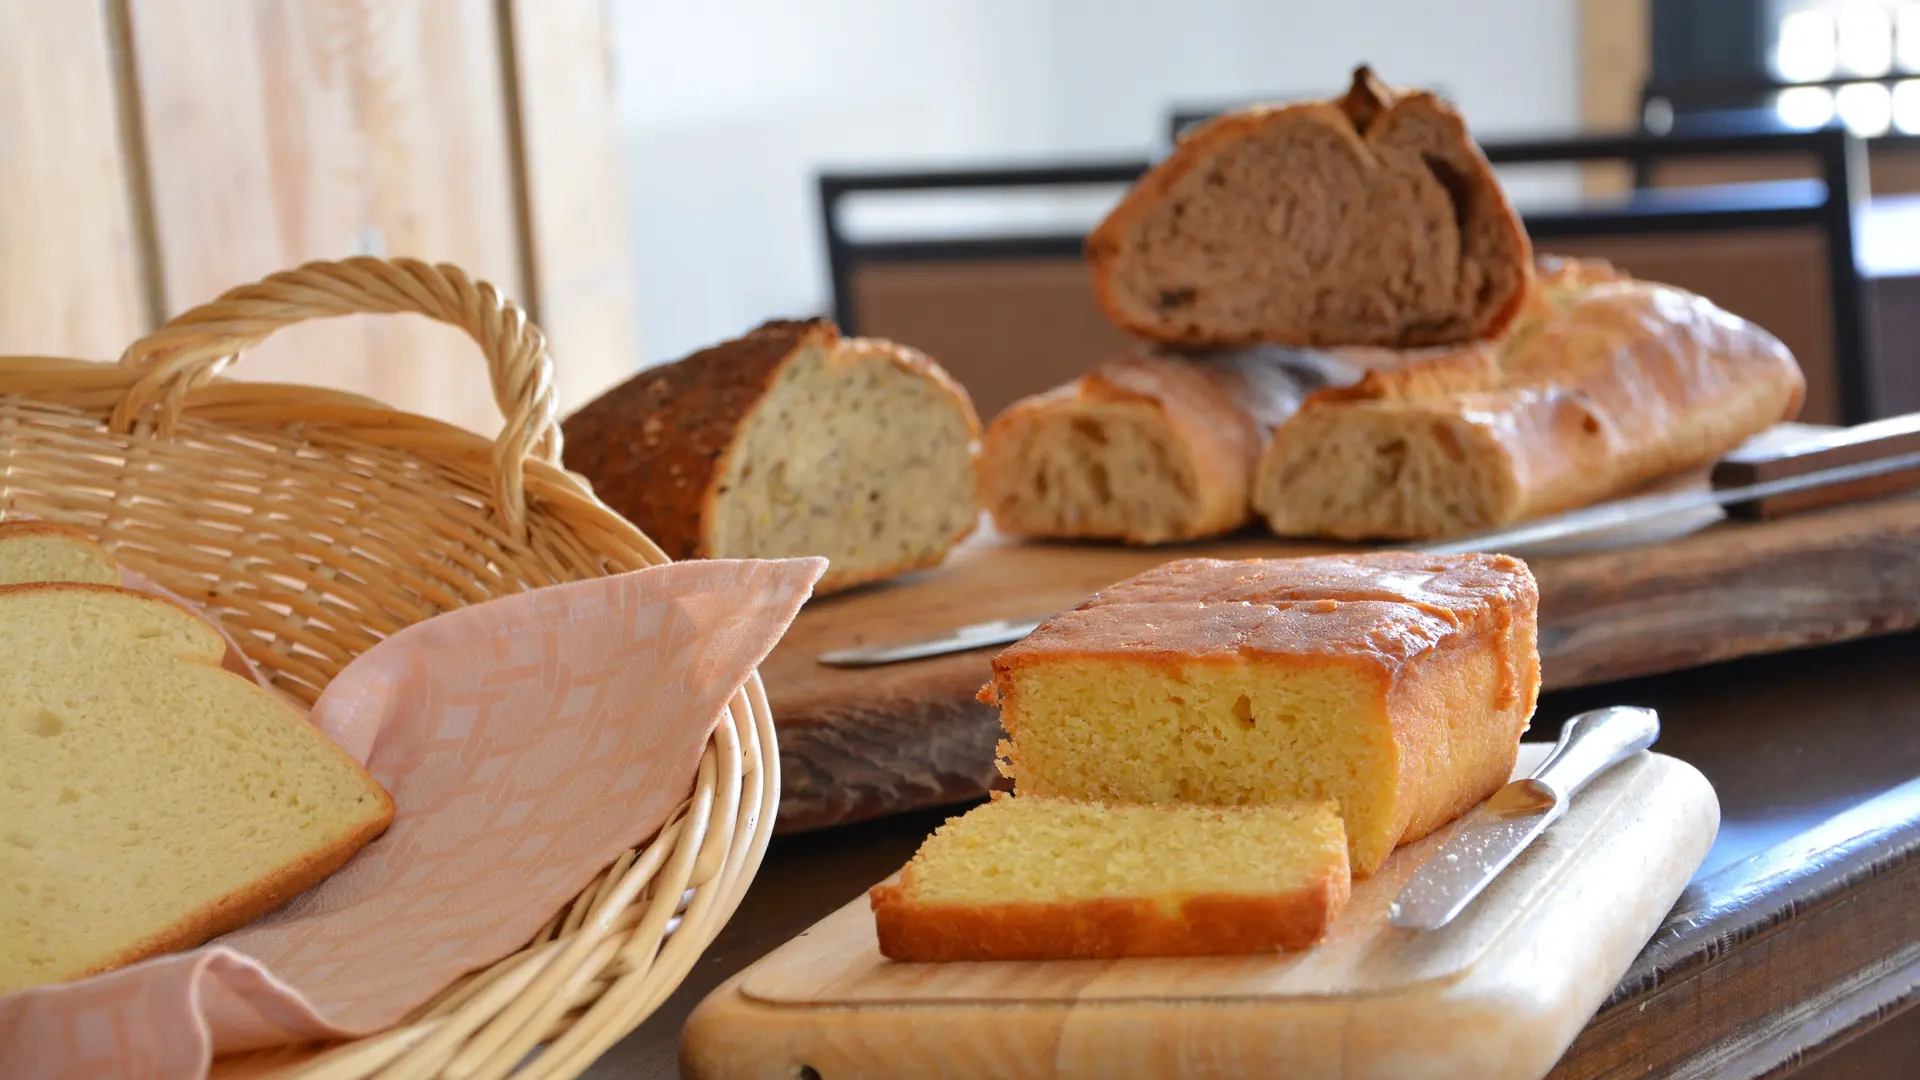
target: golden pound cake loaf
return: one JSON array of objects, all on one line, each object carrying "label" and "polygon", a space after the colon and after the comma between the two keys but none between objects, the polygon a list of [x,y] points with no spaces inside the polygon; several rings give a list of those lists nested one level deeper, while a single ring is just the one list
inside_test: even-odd
[{"label": "golden pound cake loaf", "polygon": [[1019,794],[1129,803],[1251,804],[1324,799],[1340,806],[1356,875],[1369,876],[1396,846],[1422,837],[1482,801],[1509,778],[1538,694],[1537,587],[1525,564],[1506,556],[1383,553],[1276,560],[1181,559],[1120,583],[1055,617],[996,657],[983,699],[999,705],[1006,734],[1001,767]]},{"label": "golden pound cake loaf", "polygon": [[391,798],[367,773],[290,706],[255,683],[218,667],[225,645],[210,625],[165,600],[106,585],[62,583],[0,587],[0,779],[0,994],[111,970],[150,956],[193,947],[264,914],[331,874],[388,826],[395,811]]},{"label": "golden pound cake loaf", "polygon": [[1089,237],[1086,248],[1100,305],[1118,326],[1144,339],[1187,345],[1414,346],[1459,343],[1498,335],[1523,302],[1532,270],[1530,241],[1487,161],[1453,108],[1430,92],[1393,92],[1361,66],[1342,99],[1236,111],[1204,123],[1184,136],[1171,155],[1151,169]]},{"label": "golden pound cake loaf", "polygon": [[563,423],[565,465],[586,478],[603,501],[649,534],[673,559],[826,556],[831,567],[815,593],[832,592],[938,563],[979,524],[976,470],[980,423],[966,392],[930,358],[908,347],[876,339],[843,339],[829,320],[770,321],[746,335],[635,376],[575,412]]},{"label": "golden pound cake loaf", "polygon": [[1277,804],[1253,807],[1107,806],[1040,797],[998,797],[937,829],[894,883],[879,885],[869,894],[882,954],[892,960],[915,962],[1076,959],[1252,953],[1305,948],[1320,940],[1351,894],[1346,841],[1340,818],[1330,804]]},{"label": "golden pound cake loaf", "polygon": [[1273,433],[1252,487],[1255,509],[1278,535],[1349,539],[1427,539],[1493,528],[1614,497],[1660,477],[1709,464],[1748,439],[1799,412],[1805,381],[1790,352],[1770,333],[1683,289],[1628,278],[1602,262],[1543,260],[1538,289],[1503,340],[1428,363],[1371,371],[1354,385],[1317,391]]},{"label": "golden pound cake loaf", "polygon": [[0,523],[0,586],[39,582],[72,582],[117,585],[121,579],[117,564],[107,551],[80,531],[56,524],[36,521]]}]

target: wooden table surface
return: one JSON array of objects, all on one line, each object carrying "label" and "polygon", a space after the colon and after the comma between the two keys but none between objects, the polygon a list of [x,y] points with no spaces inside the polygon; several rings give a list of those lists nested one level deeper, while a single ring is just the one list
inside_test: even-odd
[{"label": "wooden table surface", "polygon": [[[1715,784],[1724,819],[1714,849],[1657,936],[1562,1061],[1554,1076],[1903,1077],[1920,1071],[1920,898],[1920,703],[1920,635],[1905,634],[1543,696],[1531,738],[1551,738],[1566,715],[1606,703],[1653,705],[1664,717],[1659,750],[1693,763]],[[586,1074],[598,1079],[674,1077],[680,1028],[691,1009],[716,985],[896,870],[949,811],[933,811],[777,839],[740,910],[676,995]]]}]

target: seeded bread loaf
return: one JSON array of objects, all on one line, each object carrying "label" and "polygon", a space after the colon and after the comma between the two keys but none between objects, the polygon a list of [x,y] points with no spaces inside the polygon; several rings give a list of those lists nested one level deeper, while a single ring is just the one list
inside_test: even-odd
[{"label": "seeded bread loaf", "polygon": [[1330,804],[1284,804],[1253,807],[1111,806],[1027,796],[998,798],[946,823],[925,842],[898,879],[870,891],[881,954],[893,960],[915,962],[1076,959],[1234,954],[1305,948],[1320,940],[1351,894],[1346,840],[1340,819]]},{"label": "seeded bread loaf", "polygon": [[1421,838],[1483,800],[1509,779],[1538,694],[1537,587],[1525,564],[1506,556],[1380,554],[1248,561],[1178,560],[1104,590],[997,655],[983,699],[998,704],[1005,732],[1002,767],[1018,794],[1120,803],[1244,805],[1299,801],[1334,801],[1344,820],[1353,874],[1369,876],[1396,846]]},{"label": "seeded bread loaf", "polygon": [[1487,162],[1453,108],[1429,92],[1394,93],[1361,67],[1344,97],[1330,101],[1242,110],[1209,121],[1187,134],[1168,158],[1151,169],[1086,241],[1098,301],[1115,324],[1143,339],[1190,345],[1269,343],[1299,346],[1416,346],[1455,343],[1497,336],[1521,306],[1531,271],[1530,242]]},{"label": "seeded bread loaf", "polygon": [[218,667],[225,645],[210,625],[165,600],[106,585],[65,583],[0,586],[0,788],[0,994],[114,969],[149,956],[192,947],[262,915],[331,874],[389,825],[394,803],[375,781],[293,708],[249,680]]},{"label": "seeded bread loaf", "polygon": [[976,466],[980,425],[967,394],[933,360],[910,348],[878,339],[843,339],[827,320],[769,322],[748,334],[638,375],[575,412],[563,425],[566,465],[590,481],[600,499],[644,530],[674,559],[825,556],[831,565],[817,592],[830,592],[936,564],[976,527],[979,518]]},{"label": "seeded bread loaf", "polygon": [[1278,535],[1357,539],[1425,539],[1490,528],[1603,500],[1665,475],[1708,464],[1773,424],[1794,418],[1804,398],[1804,378],[1788,350],[1767,331],[1679,288],[1627,278],[1602,263],[1544,261],[1539,288],[1504,339],[1427,363],[1369,372],[1355,384],[1315,392],[1273,436],[1254,483],[1254,507]]}]

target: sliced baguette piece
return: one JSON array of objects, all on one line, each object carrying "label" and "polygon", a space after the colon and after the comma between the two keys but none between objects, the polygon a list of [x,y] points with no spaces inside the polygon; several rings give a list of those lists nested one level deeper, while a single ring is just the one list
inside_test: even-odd
[{"label": "sliced baguette piece", "polygon": [[39,582],[71,582],[105,584],[119,584],[121,577],[117,563],[105,549],[81,531],[54,523],[38,521],[0,522],[0,586]]},{"label": "sliced baguette piece", "polygon": [[218,665],[225,645],[210,625],[164,600],[109,585],[59,583],[0,587],[0,748],[0,994],[108,971],[154,955],[195,946],[268,912],[333,873],[392,822],[394,802],[369,775],[286,702]]},{"label": "sliced baguette piece", "polygon": [[743,336],[633,377],[576,412],[564,424],[565,464],[591,482],[599,497],[650,535],[673,559],[825,556],[831,567],[816,592],[831,592],[937,564],[979,524],[976,463],[981,425],[966,392],[930,358],[910,348],[880,339],[843,339],[830,321],[772,321]]},{"label": "sliced baguette piece", "polygon": [[1348,384],[1371,368],[1416,363],[1433,372],[1478,366],[1485,343],[1420,350],[1347,349],[1320,351],[1259,347],[1192,354],[1157,352],[1123,356],[1066,385],[1014,403],[989,425],[981,445],[981,492],[998,532],[1034,538],[1116,540],[1143,546],[1228,534],[1254,520],[1251,504],[1252,485],[1271,430],[1290,416],[1307,395],[1324,386]]},{"label": "sliced baguette piece", "polygon": [[869,892],[881,953],[892,960],[916,962],[1076,959],[1253,953],[1306,948],[1319,940],[1350,897],[1346,836],[1332,804],[1279,804],[1255,807],[1111,806],[1040,797],[1001,795],[940,827],[922,846],[897,880]]},{"label": "sliced baguette piece", "polygon": [[1656,478],[1710,463],[1775,423],[1794,418],[1804,398],[1805,380],[1789,351],[1770,333],[1681,288],[1630,279],[1602,263],[1545,261],[1541,284],[1521,320],[1474,364],[1373,371],[1354,385],[1315,392],[1273,435],[1254,482],[1254,507],[1277,535],[1344,539],[1427,539],[1493,528],[1611,498]]},{"label": "sliced baguette piece", "polygon": [[1301,393],[1282,369],[1230,363],[1204,364],[1146,354],[1121,357],[1062,387],[1016,402],[993,421],[982,440],[981,494],[998,532],[1014,535],[1055,538],[1117,539],[1136,544],[1167,543],[1230,532],[1250,522],[1249,487],[1271,424],[1289,412]]},{"label": "sliced baguette piece", "polygon": [[1336,100],[1240,110],[1211,120],[1187,134],[1169,157],[1151,169],[1089,237],[1086,248],[1100,305],[1119,327],[1148,340],[1191,346],[1267,343],[1320,347],[1358,345],[1402,347],[1459,343],[1498,336],[1521,306],[1532,270],[1529,239],[1485,158],[1454,109],[1430,92],[1393,92],[1361,66],[1345,96]]}]

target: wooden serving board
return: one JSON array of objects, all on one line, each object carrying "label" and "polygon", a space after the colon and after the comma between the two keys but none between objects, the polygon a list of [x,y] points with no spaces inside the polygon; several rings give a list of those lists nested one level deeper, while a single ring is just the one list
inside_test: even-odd
[{"label": "wooden serving board", "polygon": [[[1099,589],[1169,560],[1185,557],[1270,558],[1344,550],[1336,545],[1286,542],[1265,535],[1155,548],[1018,542],[986,532],[963,545],[938,569],[809,604],[761,670],[778,727],[784,777],[779,827],[783,832],[849,822],[980,796],[995,781],[994,748],[1000,736],[997,714],[974,697],[989,677],[992,648],[866,669],[829,668],[816,662],[822,651],[909,638],[992,619],[1035,617],[1070,607]],[[1920,626],[1920,498],[1910,494],[1769,521],[1727,520],[1715,509],[1525,553],[1540,586],[1542,675],[1549,689],[1562,689]]]},{"label": "wooden serving board", "polygon": [[[1453,831],[1453,825],[1393,855],[1373,879],[1356,883],[1352,900],[1322,945],[1302,953],[1253,956],[1028,963],[899,964],[880,957],[866,897],[847,905],[717,989],[691,1016],[683,1036],[682,1071],[687,1077],[854,1080],[906,1076],[1065,1080],[1149,1077],[1437,1078],[1536,1079],[1545,1076],[1628,969],[1704,859],[1718,830],[1719,808],[1711,786],[1691,765],[1645,752],[1600,777],[1454,924],[1428,935],[1399,930],[1387,923],[1387,907],[1400,887]],[[1549,747],[1527,743],[1515,775],[1531,771]]]}]

